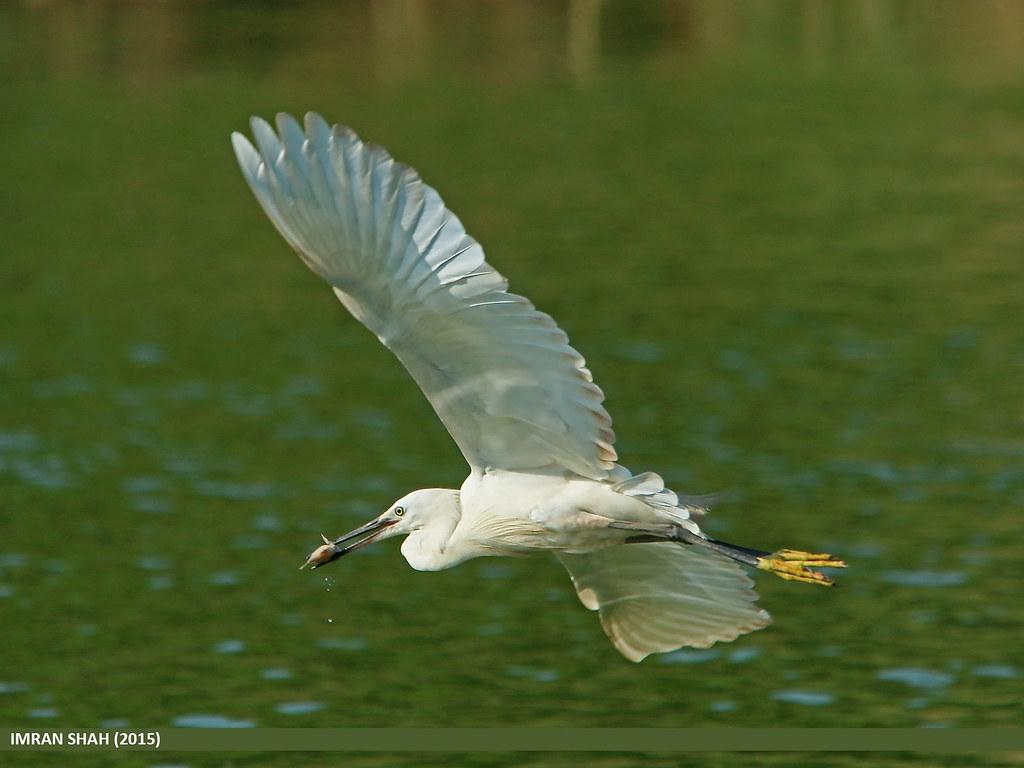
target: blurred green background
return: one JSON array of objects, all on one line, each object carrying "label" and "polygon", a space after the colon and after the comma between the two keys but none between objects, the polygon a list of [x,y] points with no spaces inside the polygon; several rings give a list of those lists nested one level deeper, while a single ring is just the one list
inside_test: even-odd
[{"label": "blurred green background", "polygon": [[[0,573],[0,723],[21,727],[492,725],[997,726],[1022,721],[1021,509],[1024,504],[1024,2],[761,2],[464,2],[234,3],[23,2],[0,6]],[[760,578],[759,591],[776,624],[733,643],[629,663],[617,655],[553,558],[473,561],[448,573],[416,574],[389,543],[312,574],[296,568],[322,532],[341,534],[416,486],[458,486],[466,471],[460,455],[403,369],[298,261],[268,223],[239,175],[227,137],[251,116],[316,109],[419,169],[487,250],[490,261],[567,330],[606,393],[625,466],[660,472],[677,491],[726,493],[709,531],[747,546],[821,548],[849,559],[839,591]]]}]

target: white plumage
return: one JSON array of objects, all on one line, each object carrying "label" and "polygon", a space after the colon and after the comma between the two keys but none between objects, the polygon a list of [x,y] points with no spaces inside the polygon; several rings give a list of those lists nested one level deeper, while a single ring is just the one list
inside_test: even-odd
[{"label": "white plumage", "polygon": [[589,610],[598,610],[604,630],[621,653],[633,661],[639,661],[651,653],[672,651],[682,646],[706,648],[718,641],[730,641],[742,634],[767,626],[770,622],[769,615],[752,604],[757,598],[751,581],[736,564],[724,557],[696,547],[667,542],[604,548],[588,554],[557,554],[571,575],[581,601]]},{"label": "white plumage", "polygon": [[409,494],[365,526],[314,551],[307,562],[317,567],[373,540],[405,533],[402,551],[412,566],[425,571],[446,568],[475,556],[553,551],[569,570],[583,605],[600,613],[603,627],[617,648],[633,661],[685,645],[704,647],[769,624],[768,614],[755,606],[752,584],[733,559],[770,570],[754,552],[706,538],[690,515],[702,508],[679,499],[654,472],[634,476],[617,463],[611,419],[584,360],[553,320],[522,297],[507,291],[507,281],[485,261],[483,250],[414,170],[394,161],[384,149],[363,142],[350,130],[308,113],[304,130],[291,116],[278,115],[277,132],[261,118],[251,121],[256,146],[235,132],[233,145],[245,178],[274,225],[315,274],[327,281],[346,308],[396,354],[425,394],[470,465],[471,473],[460,490],[428,489]]},{"label": "white plumage", "polygon": [[445,207],[439,195],[411,169],[394,161],[383,148],[365,144],[348,128],[331,128],[317,115],[309,115],[305,133],[290,116],[279,116],[280,140],[267,123],[255,118],[252,125],[259,153],[239,134],[234,135],[235,150],[254,192],[275,225],[312,270],[331,284],[342,303],[397,355],[424,392],[472,466],[529,469],[552,462],[592,479],[606,478],[616,458],[610,418],[602,405],[603,395],[566,336],[549,316],[536,310],[527,299],[507,292],[507,281],[485,261],[482,247],[466,233],[459,219]]}]

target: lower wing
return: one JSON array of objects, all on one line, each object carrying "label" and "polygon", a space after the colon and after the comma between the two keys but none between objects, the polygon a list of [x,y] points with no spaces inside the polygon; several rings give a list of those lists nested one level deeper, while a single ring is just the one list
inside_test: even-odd
[{"label": "lower wing", "polygon": [[647,543],[615,546],[586,554],[558,554],[559,558],[569,572],[581,601],[588,609],[598,611],[603,628],[617,649],[630,660],[638,662],[650,654],[668,652],[684,646],[706,648],[719,641],[731,641],[741,635],[767,626],[771,620],[769,614],[755,605],[757,597],[752,582],[737,564],[713,552],[674,543]]}]

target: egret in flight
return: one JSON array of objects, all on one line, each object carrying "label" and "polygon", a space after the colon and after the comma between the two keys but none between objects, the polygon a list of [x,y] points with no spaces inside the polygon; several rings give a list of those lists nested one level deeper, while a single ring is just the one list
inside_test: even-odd
[{"label": "egret in flight", "polygon": [[382,538],[405,536],[400,550],[412,568],[424,571],[442,570],[476,557],[551,552],[566,566],[583,606],[598,612],[604,631],[622,654],[633,661],[686,646],[702,648],[766,626],[770,621],[740,564],[788,579],[825,585],[833,583],[815,567],[844,567],[833,556],[786,549],[767,552],[721,542],[703,533],[698,523],[706,512],[707,500],[676,495],[655,472],[632,473],[617,462],[611,419],[585,362],[556,323],[524,297],[508,292],[507,280],[485,261],[483,249],[417,173],[342,125],[329,126],[318,114],[306,114],[304,128],[290,115],[278,115],[275,129],[258,117],[250,123],[256,146],[240,133],[233,133],[233,146],[245,178],[275,227],[310,269],[330,284],[339,301],[397,356],[424,393],[469,464],[470,474],[459,489],[435,488],[412,491],[368,523],[313,550],[305,564],[317,568]]}]

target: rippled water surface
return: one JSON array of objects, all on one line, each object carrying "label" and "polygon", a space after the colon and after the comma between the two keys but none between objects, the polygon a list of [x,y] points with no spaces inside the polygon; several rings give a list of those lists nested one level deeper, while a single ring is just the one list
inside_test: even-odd
[{"label": "rippled water surface", "polygon": [[[199,4],[18,3],[0,7],[0,162],[4,171],[0,326],[0,723],[95,726],[647,725],[986,726],[1021,723],[1024,452],[1024,6],[1014,3],[600,3]],[[265,220],[236,169],[227,137],[251,115],[312,108],[347,124],[415,166],[442,194],[515,287],[561,321],[605,390],[626,466],[659,471],[678,491],[722,493],[710,532],[748,546],[833,551],[851,561],[837,591],[758,579],[772,628],[708,650],[689,649],[634,665],[619,658],[553,558],[477,561],[438,575],[410,571],[392,541],[312,574],[296,568],[322,532],[341,534],[412,488],[461,483],[464,463],[405,372],[299,263]]]}]

